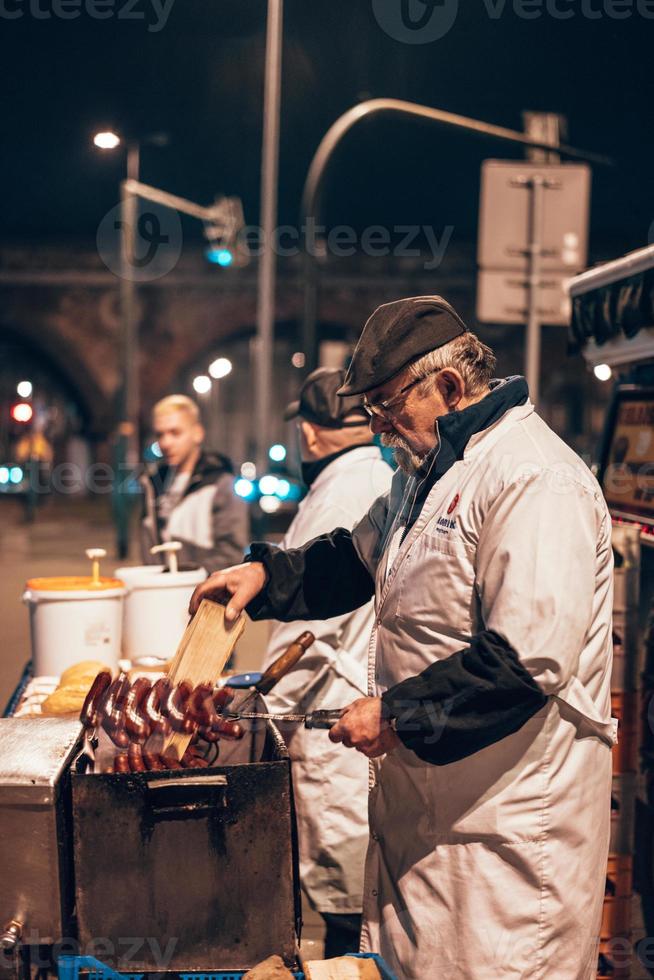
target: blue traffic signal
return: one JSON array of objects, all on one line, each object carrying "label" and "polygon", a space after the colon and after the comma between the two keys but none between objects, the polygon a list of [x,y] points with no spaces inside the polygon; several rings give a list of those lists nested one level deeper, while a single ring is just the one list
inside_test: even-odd
[{"label": "blue traffic signal", "polygon": [[222,267],[227,267],[232,264],[234,257],[232,252],[228,248],[211,246],[205,250],[205,256],[211,263],[220,265]]}]

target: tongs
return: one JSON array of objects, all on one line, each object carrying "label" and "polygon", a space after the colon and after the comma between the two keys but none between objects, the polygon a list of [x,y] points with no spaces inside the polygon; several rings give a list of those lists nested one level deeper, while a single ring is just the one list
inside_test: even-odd
[{"label": "tongs", "polygon": [[306,729],[331,729],[340,719],[343,713],[344,708],[320,709],[303,714],[299,713],[295,714],[244,712],[238,710],[233,713],[228,712],[227,716],[236,720],[244,719],[251,720],[259,719],[295,723],[303,723]]},{"label": "tongs", "polygon": [[267,695],[275,685],[299,660],[316,638],[307,630],[299,636],[280,657],[269,666],[258,682],[251,687],[249,692],[238,705],[232,705],[224,711],[224,716],[230,719],[261,720],[302,723],[306,729],[329,729],[341,718],[344,708],[314,710],[306,713],[293,713],[289,714],[243,711],[244,707],[257,695]]}]

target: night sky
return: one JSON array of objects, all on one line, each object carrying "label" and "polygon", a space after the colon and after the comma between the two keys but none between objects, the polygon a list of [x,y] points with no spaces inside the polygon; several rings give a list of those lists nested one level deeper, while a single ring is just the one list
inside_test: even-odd
[{"label": "night sky", "polygon": [[[111,125],[137,137],[162,129],[171,135],[169,147],[143,149],[141,179],[206,204],[219,192],[241,195],[247,222],[257,223],[266,0],[174,0],[167,23],[160,29],[150,0],[102,0],[109,19],[92,19],[83,7],[77,19],[46,18],[56,0],[0,0],[0,58],[3,104],[0,138],[3,192],[1,239],[93,240],[99,219],[116,202],[125,159],[119,151],[104,155],[89,144],[97,127]],[[575,14],[563,21],[545,12],[535,20],[519,16],[511,0],[460,0],[457,18],[445,36],[428,44],[406,44],[389,37],[375,19],[372,0],[286,0],[280,179],[280,222],[296,223],[304,177],[313,152],[326,129],[342,112],[363,98],[385,96],[409,99],[521,130],[521,109],[554,110],[568,115],[570,143],[614,156],[617,168],[593,173],[592,236],[622,250],[646,244],[654,216],[652,107],[654,19],[647,19],[627,0],[558,0],[558,8]],[[412,122],[369,121],[349,136],[329,175],[324,212],[329,223],[426,223],[454,226],[458,239],[475,238],[479,169],[483,158],[512,156],[503,145]],[[631,14],[623,20],[610,16],[611,11]],[[538,10],[532,0],[524,10]]]}]

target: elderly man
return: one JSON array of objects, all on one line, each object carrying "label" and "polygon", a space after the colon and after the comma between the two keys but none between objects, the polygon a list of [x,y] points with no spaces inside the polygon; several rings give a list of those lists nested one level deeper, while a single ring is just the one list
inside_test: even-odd
[{"label": "elderly man", "polygon": [[582,980],[594,976],[608,845],[611,753],[616,727],[610,716],[612,561],[609,516],[597,483],[580,460],[535,413],[523,378],[492,381],[495,359],[441,297],[416,297],[381,306],[366,324],[341,393],[365,392],[373,430],[395,448],[401,468],[388,495],[379,499],[351,533],[338,529],[291,553],[253,544],[249,563],[213,576],[199,591],[226,601],[228,618],[248,605],[252,613],[283,618],[321,617],[354,608],[376,592],[376,619],[372,638],[369,695],[350,704],[330,736],[374,759],[364,902],[364,949],[378,949],[401,978],[546,978]]},{"label": "elderly man", "polygon": [[[368,836],[368,769],[365,758],[356,753],[346,753],[330,741],[327,732],[296,725],[284,729],[292,762],[298,822],[301,885],[310,903],[323,917],[326,923],[325,956],[336,956],[358,950],[361,924],[364,865]],[[302,475],[308,491],[281,545],[283,549],[296,548],[338,525],[350,529],[363,517],[377,497],[389,489],[393,473],[372,441],[361,394],[339,399],[337,391],[346,378],[344,370],[321,368],[307,376],[298,399],[286,408],[285,419],[297,418],[302,462]],[[344,705],[366,693],[368,642],[374,619],[371,601],[351,612],[306,624],[316,637],[313,646],[266,698],[269,709],[276,712],[295,712]],[[272,631],[263,666],[267,666],[288,647],[302,629],[297,623],[279,624]]]}]

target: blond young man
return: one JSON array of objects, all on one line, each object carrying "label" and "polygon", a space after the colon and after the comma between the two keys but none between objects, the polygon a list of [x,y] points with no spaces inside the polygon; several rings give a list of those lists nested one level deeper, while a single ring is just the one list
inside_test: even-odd
[{"label": "blond young man", "polygon": [[181,563],[203,566],[209,572],[241,561],[248,538],[247,505],[234,494],[232,463],[226,456],[203,451],[205,434],[197,404],[187,396],[175,394],[164,398],[155,405],[152,414],[153,429],[163,457],[162,462],[143,474],[140,480],[144,495],[144,512],[141,525],[142,559],[148,564],[158,561],[150,553],[151,547],[166,540],[179,540],[183,546],[180,556]]}]

